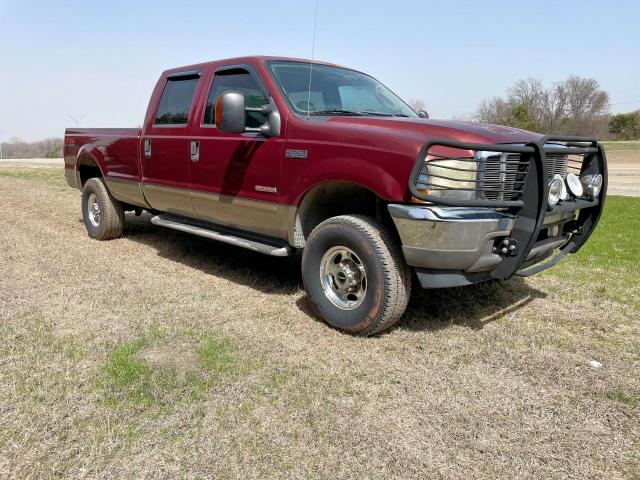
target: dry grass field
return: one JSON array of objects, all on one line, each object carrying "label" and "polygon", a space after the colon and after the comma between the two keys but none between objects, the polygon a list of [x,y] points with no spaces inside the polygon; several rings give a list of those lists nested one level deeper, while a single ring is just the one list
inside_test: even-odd
[{"label": "dry grass field", "polygon": [[275,259],[150,225],[149,216],[127,216],[124,238],[107,242],[89,240],[80,219],[80,193],[66,187],[59,168],[0,167],[0,478],[625,478],[640,479],[640,198],[610,197],[599,230],[580,253],[537,277],[442,291],[415,291],[408,312],[396,330],[366,340],[340,334],[313,317],[302,289],[298,261]]}]

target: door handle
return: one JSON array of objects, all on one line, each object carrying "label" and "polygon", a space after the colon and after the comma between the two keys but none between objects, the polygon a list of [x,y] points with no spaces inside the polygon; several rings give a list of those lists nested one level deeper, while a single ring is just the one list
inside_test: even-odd
[{"label": "door handle", "polygon": [[199,157],[200,143],[199,141],[191,141],[190,146],[190,157],[192,162],[197,162],[199,161]]},{"label": "door handle", "polygon": [[144,155],[146,158],[150,158],[151,156],[151,140],[149,139],[145,139],[144,142]]}]

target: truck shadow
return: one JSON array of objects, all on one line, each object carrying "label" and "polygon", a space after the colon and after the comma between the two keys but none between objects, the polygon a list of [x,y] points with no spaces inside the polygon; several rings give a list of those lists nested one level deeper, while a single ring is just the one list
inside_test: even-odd
[{"label": "truck shadow", "polygon": [[399,327],[408,330],[439,330],[454,325],[479,330],[485,326],[525,307],[536,299],[546,298],[546,294],[530,285],[521,277],[514,277],[507,281],[492,281],[468,286],[445,289],[429,290],[424,290],[420,288],[416,278],[409,305]]},{"label": "truck shadow", "polygon": [[[299,258],[276,258],[177,231],[159,228],[149,223],[150,216],[146,214],[141,217],[128,216],[124,234],[127,239],[147,245],[155,249],[160,257],[176,262],[210,275],[269,294],[288,295],[298,294],[303,288]],[[421,290],[415,277],[410,303],[398,326],[402,329],[418,331],[435,331],[455,325],[480,330],[486,325],[524,307],[536,299],[543,298],[547,295],[528,284],[521,278],[517,277],[505,282],[490,282],[465,287],[437,290]],[[300,311],[316,320],[321,322],[313,310],[307,296],[303,295],[294,302]]]}]

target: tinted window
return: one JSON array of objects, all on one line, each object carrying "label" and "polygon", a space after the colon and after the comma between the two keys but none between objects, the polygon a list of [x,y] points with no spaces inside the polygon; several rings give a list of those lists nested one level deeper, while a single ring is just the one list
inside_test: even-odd
[{"label": "tinted window", "polygon": [[188,121],[190,108],[199,76],[169,78],[166,84],[160,101],[158,110],[156,115],[155,124],[186,124]]},{"label": "tinted window", "polygon": [[[257,82],[247,71],[240,69],[234,69],[225,71],[216,74],[208,97],[205,113],[204,124],[215,124],[215,118],[214,120],[215,105],[219,96],[223,93],[227,91],[239,92],[244,94],[246,107],[262,107],[269,103],[267,99],[263,94]],[[246,112],[246,127],[255,128],[263,125],[266,121],[266,117],[262,113],[256,112]]]}]

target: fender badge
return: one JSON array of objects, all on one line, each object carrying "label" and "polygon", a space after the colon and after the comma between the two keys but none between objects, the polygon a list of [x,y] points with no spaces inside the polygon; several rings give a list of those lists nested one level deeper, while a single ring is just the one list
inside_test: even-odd
[{"label": "fender badge", "polygon": [[308,155],[307,150],[305,149],[286,149],[285,152],[285,158],[300,159],[306,159]]},{"label": "fender badge", "polygon": [[275,187],[265,186],[259,185],[255,185],[255,190],[261,192],[273,193],[277,193],[277,188]]}]

